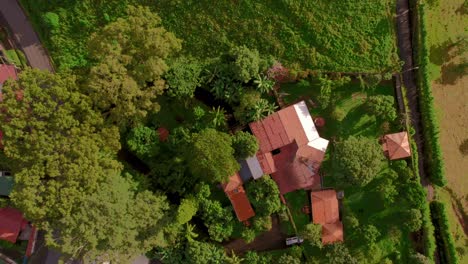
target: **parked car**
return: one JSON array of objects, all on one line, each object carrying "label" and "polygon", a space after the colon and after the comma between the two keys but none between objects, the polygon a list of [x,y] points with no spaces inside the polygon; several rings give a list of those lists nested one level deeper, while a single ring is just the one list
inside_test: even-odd
[{"label": "parked car", "polygon": [[302,238],[295,236],[297,237],[291,237],[286,239],[286,245],[289,246],[297,244],[299,244],[303,243],[304,240]]}]

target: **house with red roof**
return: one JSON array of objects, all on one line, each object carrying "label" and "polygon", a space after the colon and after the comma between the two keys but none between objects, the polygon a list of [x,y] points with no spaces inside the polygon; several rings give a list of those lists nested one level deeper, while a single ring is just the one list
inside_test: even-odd
[{"label": "house with red roof", "polygon": [[343,225],[339,217],[339,209],[337,195],[335,190],[324,190],[318,191],[311,192],[311,196],[312,218],[314,224],[320,224],[322,227],[322,244],[328,244],[343,241]]},{"label": "house with red roof", "polygon": [[255,173],[260,177],[264,174],[270,174],[278,185],[281,194],[285,194],[300,189],[318,189],[321,185],[321,180],[318,171],[324,158],[329,141],[320,137],[305,102],[302,101],[278,111],[260,121],[250,123],[249,125],[252,132],[259,142],[259,151],[255,157],[251,157],[250,164],[258,170],[260,168],[262,173]]},{"label": "house with red roof", "polygon": [[249,201],[244,188],[243,187],[243,182],[241,178],[238,173],[231,176],[228,183],[223,184],[223,189],[226,194],[231,202],[234,209],[236,215],[239,221],[243,222],[256,215]]},{"label": "house with red roof", "polygon": [[382,147],[385,155],[391,160],[403,159],[411,156],[411,152],[410,145],[407,132],[400,132],[398,133],[388,134],[383,137]]},{"label": "house with red roof", "polygon": [[21,232],[27,228],[28,222],[23,218],[23,214],[18,210],[10,207],[0,208],[0,240],[5,240],[15,244]]}]

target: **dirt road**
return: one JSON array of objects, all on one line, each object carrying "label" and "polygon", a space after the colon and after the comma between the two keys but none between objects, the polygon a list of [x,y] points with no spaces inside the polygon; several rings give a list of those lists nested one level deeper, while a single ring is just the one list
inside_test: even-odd
[{"label": "dirt road", "polygon": [[411,119],[412,125],[416,132],[413,138],[417,145],[418,157],[418,165],[421,183],[428,191],[428,201],[432,200],[434,191],[432,186],[426,173],[425,157],[421,118],[419,100],[419,92],[416,84],[415,73],[416,68],[413,62],[412,30],[411,19],[411,11],[409,8],[408,0],[397,0],[397,26],[398,42],[400,59],[404,61],[405,63],[402,70],[402,81],[407,90],[407,94],[406,95],[411,114]]},{"label": "dirt road", "polygon": [[9,30],[12,34],[18,47],[23,51],[31,67],[50,71],[54,71],[53,67],[46,51],[42,45],[36,33],[17,0],[1,0],[0,9],[0,14],[6,22],[8,24]]}]

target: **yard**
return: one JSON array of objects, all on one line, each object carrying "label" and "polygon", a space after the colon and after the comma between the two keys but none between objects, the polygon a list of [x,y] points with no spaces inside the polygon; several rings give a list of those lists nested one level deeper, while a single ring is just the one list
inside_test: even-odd
[{"label": "yard", "polygon": [[[345,231],[344,239],[345,243],[356,257],[361,260],[365,259],[370,263],[382,263],[386,258],[406,262],[413,246],[409,232],[403,227],[402,212],[413,208],[407,201],[396,198],[393,202],[386,202],[378,190],[388,185],[402,196],[410,181],[407,175],[391,176],[394,169],[398,166],[406,167],[406,163],[383,162],[382,167],[376,178],[364,187],[355,187],[347,185],[335,178],[336,170],[332,161],[334,153],[333,147],[335,142],[345,139],[350,136],[363,136],[377,140],[385,131],[392,132],[402,131],[398,119],[390,124],[388,128],[381,126],[385,121],[369,113],[365,106],[366,97],[376,95],[393,95],[393,88],[389,82],[384,82],[378,85],[375,89],[363,90],[357,80],[353,80],[348,84],[333,91],[334,102],[328,107],[324,109],[318,106],[320,90],[318,82],[313,77],[296,83],[289,83],[282,85],[280,92],[285,96],[285,103],[291,103],[300,99],[317,106],[310,109],[313,119],[319,116],[325,118],[325,125],[319,129],[320,135],[325,138],[331,140],[326,159],[322,165],[322,171],[324,175],[324,188],[332,188],[344,191],[345,197],[342,201],[341,215]],[[284,195],[298,230],[311,221],[310,217],[301,212],[301,208],[309,203],[308,193],[302,191],[297,191]],[[370,225],[375,226],[379,232],[371,250],[362,237],[365,232],[359,230]],[[324,251],[304,243],[304,252],[308,259],[323,255]],[[357,219],[357,225],[348,219],[351,217]],[[393,183],[387,179],[397,177]]]}]

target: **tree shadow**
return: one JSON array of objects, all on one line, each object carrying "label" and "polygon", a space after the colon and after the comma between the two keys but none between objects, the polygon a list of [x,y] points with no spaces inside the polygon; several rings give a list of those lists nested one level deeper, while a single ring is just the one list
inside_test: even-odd
[{"label": "tree shadow", "polygon": [[458,63],[450,62],[452,63],[444,64],[441,68],[441,76],[439,80],[440,84],[450,85],[454,85],[457,81],[457,80],[461,78],[468,73],[468,63],[466,62]]},{"label": "tree shadow", "polygon": [[459,150],[463,156],[468,156],[468,138],[466,138],[466,139],[462,141],[462,142],[459,146]]},{"label": "tree shadow", "polygon": [[461,44],[466,44],[464,40],[460,39],[454,42],[453,43],[450,39],[437,46],[431,46],[430,51],[430,59],[431,63],[432,63],[439,66],[443,65],[446,62],[448,62],[458,55],[464,49],[460,48],[456,48]]}]

